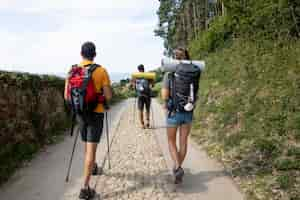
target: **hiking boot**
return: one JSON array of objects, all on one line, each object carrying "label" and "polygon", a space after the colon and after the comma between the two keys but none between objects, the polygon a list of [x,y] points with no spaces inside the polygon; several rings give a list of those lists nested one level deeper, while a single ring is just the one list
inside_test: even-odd
[{"label": "hiking boot", "polygon": [[91,175],[92,174],[94,176],[98,175],[99,171],[100,171],[96,162],[93,167]]},{"label": "hiking boot", "polygon": [[94,198],[96,194],[95,190],[88,187],[86,188],[82,188],[80,191],[79,198],[82,199],[88,200]]},{"label": "hiking boot", "polygon": [[150,129],[148,128],[150,128],[150,123],[148,121],[146,124],[146,128]]},{"label": "hiking boot", "polygon": [[182,183],[184,174],[184,171],[182,167],[178,167],[178,168],[173,170],[174,176],[175,176],[175,180],[174,182],[175,184],[179,184]]},{"label": "hiking boot", "polygon": [[174,166],[172,170],[174,177],[176,172],[176,167]]}]

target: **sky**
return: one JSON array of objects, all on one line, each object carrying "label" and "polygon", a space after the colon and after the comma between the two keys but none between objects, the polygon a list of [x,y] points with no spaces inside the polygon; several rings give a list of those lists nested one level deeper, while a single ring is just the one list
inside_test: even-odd
[{"label": "sky", "polygon": [[135,71],[138,64],[144,64],[146,69],[153,69],[159,67],[160,61],[163,55],[163,41],[159,38],[154,36],[154,30],[158,22],[158,17],[155,15],[159,5],[159,0],[71,0],[1,0],[0,9],[0,70],[17,71],[22,71],[34,73],[48,73],[52,74],[61,73],[65,73],[72,65],[81,62],[80,51],[81,44],[87,41],[91,41],[95,43],[97,48],[97,55],[95,62],[104,66],[110,72],[125,72],[129,73]]}]

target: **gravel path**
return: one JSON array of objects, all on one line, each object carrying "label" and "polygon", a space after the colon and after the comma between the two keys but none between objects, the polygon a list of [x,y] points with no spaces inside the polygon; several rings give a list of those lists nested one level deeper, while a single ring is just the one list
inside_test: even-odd
[{"label": "gravel path", "polygon": [[138,125],[138,121],[133,119],[133,106],[128,106],[121,118],[120,124],[116,132],[111,151],[111,170],[107,170],[105,174],[97,178],[96,183],[96,190],[103,199],[137,199],[158,200],[176,199],[176,193],[170,192],[172,188],[172,184],[164,158],[156,139],[152,129],[141,129]]},{"label": "gravel path", "polygon": [[[155,118],[154,122],[155,126],[153,129],[140,129],[137,118],[137,114],[134,110],[134,100],[130,99],[113,107],[109,113],[110,117],[111,166],[111,170],[107,168],[106,149],[107,151],[105,132],[97,150],[97,162],[104,167],[104,174],[98,176],[92,177],[91,185],[95,187],[97,195],[95,199],[122,200],[128,199],[133,200],[177,200],[181,199],[190,200],[217,200],[221,199],[232,200],[242,200],[243,196],[230,178],[226,174],[222,166],[207,156],[205,152],[192,142],[189,143],[188,154],[183,166],[186,172],[186,176],[182,185],[174,186],[170,170],[173,164],[169,156],[164,119],[164,114],[159,104],[154,99],[152,108],[155,112],[151,115]],[[64,141],[56,145],[51,146],[41,152],[25,167],[21,169],[12,177],[10,181],[0,188],[1,199],[12,200],[71,200],[78,199],[78,195],[83,182],[82,174],[83,170],[84,149],[82,143],[78,143],[75,153],[70,180],[69,184],[64,182],[65,175],[70,153],[74,138],[66,137]],[[136,114],[136,119],[133,118],[135,112]]]}]

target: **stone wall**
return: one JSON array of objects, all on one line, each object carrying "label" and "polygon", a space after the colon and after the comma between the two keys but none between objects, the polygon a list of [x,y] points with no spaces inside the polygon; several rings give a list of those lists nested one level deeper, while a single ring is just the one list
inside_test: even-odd
[{"label": "stone wall", "polygon": [[69,121],[66,115],[63,97],[64,80],[53,76],[42,76],[18,73],[2,72],[0,70],[0,183],[6,180],[20,164],[23,160],[30,159],[34,153],[44,145],[52,142],[53,136],[63,133],[67,126]]}]

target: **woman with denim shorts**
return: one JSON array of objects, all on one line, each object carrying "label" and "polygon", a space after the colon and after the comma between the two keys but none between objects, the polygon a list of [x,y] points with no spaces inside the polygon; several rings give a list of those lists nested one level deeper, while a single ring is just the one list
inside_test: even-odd
[{"label": "woman with denim shorts", "polygon": [[[170,99],[170,82],[169,75],[167,72],[164,77],[162,91],[162,97],[165,102],[165,108],[167,111],[167,121],[166,119],[167,127],[167,131],[169,151],[174,164],[173,172],[175,180],[175,184],[181,183],[184,175],[184,171],[182,167],[183,162],[186,156],[187,150],[187,144],[193,118],[193,112],[170,112],[167,105]],[[175,59],[180,60],[190,60],[189,55],[187,50],[183,48],[179,48],[174,51]],[[179,138],[179,150],[176,144],[177,131],[179,128]]]}]

